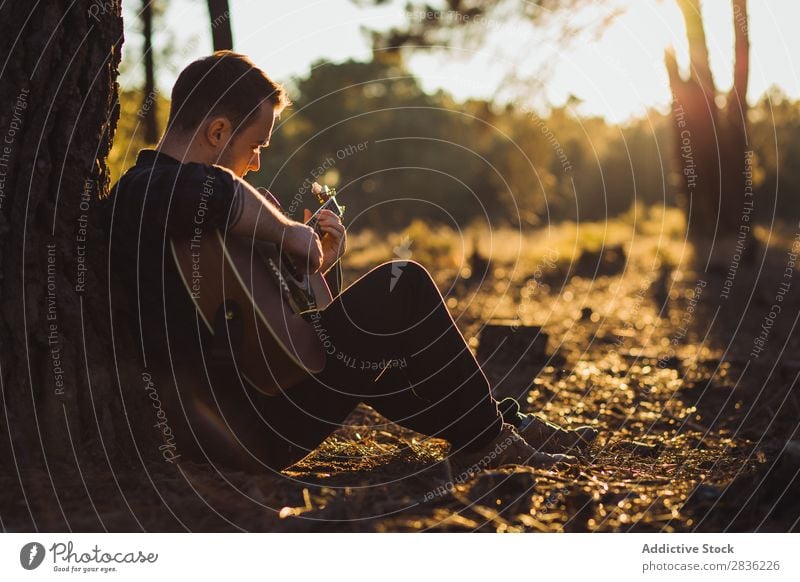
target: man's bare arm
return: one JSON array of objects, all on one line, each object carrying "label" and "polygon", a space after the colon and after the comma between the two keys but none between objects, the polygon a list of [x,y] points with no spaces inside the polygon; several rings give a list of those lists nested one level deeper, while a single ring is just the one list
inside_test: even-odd
[{"label": "man's bare arm", "polygon": [[242,196],[242,211],[238,219],[228,228],[231,234],[244,237],[251,237],[281,245],[285,252],[308,261],[308,267],[311,272],[317,272],[322,265],[323,255],[320,240],[312,228],[283,216],[281,211],[254,188],[245,182],[238,182],[239,191],[237,195]]}]

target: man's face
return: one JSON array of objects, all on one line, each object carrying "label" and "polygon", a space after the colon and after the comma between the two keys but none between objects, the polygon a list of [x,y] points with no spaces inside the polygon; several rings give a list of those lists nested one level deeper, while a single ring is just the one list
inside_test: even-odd
[{"label": "man's face", "polygon": [[275,108],[270,102],[266,102],[261,105],[259,110],[245,127],[235,132],[225,146],[219,156],[218,164],[232,170],[238,177],[243,177],[250,171],[257,171],[260,167],[260,158],[261,148],[268,147],[276,116]]}]

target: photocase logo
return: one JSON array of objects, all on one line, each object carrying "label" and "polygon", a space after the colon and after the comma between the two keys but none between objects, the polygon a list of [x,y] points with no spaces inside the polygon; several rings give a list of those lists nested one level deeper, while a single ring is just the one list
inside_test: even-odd
[{"label": "photocase logo", "polygon": [[394,261],[392,264],[390,284],[390,292],[392,292],[404,269],[413,254],[410,248],[412,241],[407,235],[402,238],[399,245],[394,247],[393,251],[398,258],[403,260],[401,261]]},{"label": "photocase logo", "polygon": [[41,565],[45,557],[45,549],[43,545],[37,542],[29,542],[23,546],[20,552],[20,562],[23,568],[27,570],[32,570]]}]

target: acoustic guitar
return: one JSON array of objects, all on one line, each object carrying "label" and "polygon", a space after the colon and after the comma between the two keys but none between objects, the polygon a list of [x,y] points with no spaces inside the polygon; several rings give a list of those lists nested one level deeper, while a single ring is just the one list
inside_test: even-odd
[{"label": "acoustic guitar", "polygon": [[[324,336],[317,313],[332,301],[331,291],[322,273],[308,273],[297,260],[283,252],[279,244],[228,235],[216,230],[208,235],[170,241],[173,258],[186,288],[202,320],[213,336],[217,349],[233,355],[239,371],[250,386],[267,395],[275,395],[292,387],[313,373],[321,372],[325,365]],[[323,236],[318,227],[319,212],[327,208],[342,217],[345,208],[337,203],[335,190],[315,183],[312,188],[321,206],[306,223]],[[279,203],[266,190],[261,191],[280,209]]]}]

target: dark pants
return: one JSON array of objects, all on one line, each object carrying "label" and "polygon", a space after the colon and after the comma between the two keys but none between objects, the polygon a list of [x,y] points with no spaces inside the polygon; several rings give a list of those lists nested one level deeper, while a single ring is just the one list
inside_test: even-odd
[{"label": "dark pants", "polygon": [[[392,261],[374,268],[342,292],[320,315],[318,330],[327,354],[325,370],[278,396],[267,397],[251,389],[247,395],[252,402],[247,416],[230,424],[238,439],[261,462],[274,469],[282,469],[306,456],[337,428],[360,402],[370,405],[388,419],[426,435],[447,439],[456,449],[475,450],[492,440],[499,432],[502,421],[487,380],[456,326],[428,272],[418,263],[411,261]],[[215,374],[220,379],[226,372],[219,369]]]}]

